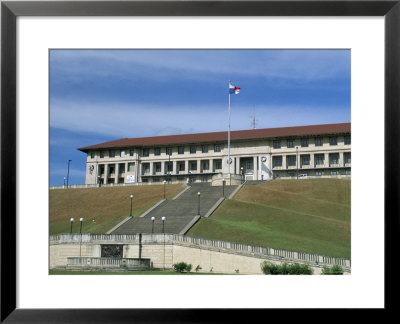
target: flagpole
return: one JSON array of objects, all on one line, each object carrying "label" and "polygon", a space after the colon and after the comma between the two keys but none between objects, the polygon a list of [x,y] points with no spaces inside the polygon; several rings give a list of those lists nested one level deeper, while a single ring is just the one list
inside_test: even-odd
[{"label": "flagpole", "polygon": [[230,91],[229,85],[230,87],[230,82],[229,80],[228,91],[228,162],[228,170],[230,182],[230,186],[231,185],[231,181],[230,160],[230,107],[231,103]]}]

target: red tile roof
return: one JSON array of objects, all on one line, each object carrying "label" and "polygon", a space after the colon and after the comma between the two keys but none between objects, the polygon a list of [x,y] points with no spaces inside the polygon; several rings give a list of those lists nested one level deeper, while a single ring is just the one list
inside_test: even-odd
[{"label": "red tile roof", "polygon": [[[84,147],[77,149],[84,152],[96,149],[118,148],[122,148],[138,146],[142,147],[181,144],[219,142],[223,142],[227,141],[227,131],[217,132],[190,134],[174,135],[134,138],[125,138]],[[231,141],[248,140],[267,138],[271,138],[297,136],[303,136],[329,134],[351,133],[351,123],[339,123],[337,124],[329,124],[289,127],[258,129],[231,131]]]}]

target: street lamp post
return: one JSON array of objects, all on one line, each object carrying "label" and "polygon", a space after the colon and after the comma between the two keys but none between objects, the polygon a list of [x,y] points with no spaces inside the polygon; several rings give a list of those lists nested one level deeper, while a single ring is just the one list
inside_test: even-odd
[{"label": "street lamp post", "polygon": [[98,182],[100,188],[101,186],[101,177],[102,176],[98,175]]},{"label": "street lamp post", "polygon": [[70,234],[72,234],[72,227],[74,220],[74,218],[70,218]]},{"label": "street lamp post", "polygon": [[73,160],[68,160],[68,165],[67,180],[67,189],[69,186],[69,176],[70,162]]},{"label": "street lamp post", "polygon": [[164,199],[166,199],[166,180],[163,181],[164,187]]},{"label": "street lamp post", "polygon": [[155,216],[151,217],[152,223],[152,232],[151,232],[153,235],[154,231],[154,225],[155,217],[153,217]]},{"label": "street lamp post", "polygon": [[132,218],[132,205],[134,196],[132,193],[130,196],[131,203],[130,208],[130,215]]},{"label": "street lamp post", "polygon": [[224,191],[225,187],[225,180],[223,177],[222,182],[222,195],[225,199]]},{"label": "street lamp post", "polygon": [[165,270],[165,226],[164,228],[166,217],[164,216],[162,216],[163,228],[163,251],[164,249],[163,258],[163,270]]},{"label": "street lamp post", "polygon": [[198,214],[200,217],[200,197],[201,193],[199,192],[197,193],[198,197]]},{"label": "street lamp post", "polygon": [[296,147],[296,175],[298,181],[298,147]]},{"label": "street lamp post", "polygon": [[66,177],[64,177],[64,189],[66,185]]},{"label": "street lamp post", "polygon": [[241,183],[242,185],[244,178],[243,180],[244,175],[243,171],[243,167],[239,168],[241,169]]},{"label": "street lamp post", "polygon": [[82,256],[81,254],[82,238],[82,228],[83,220],[85,219],[81,218],[80,219],[80,257]]}]

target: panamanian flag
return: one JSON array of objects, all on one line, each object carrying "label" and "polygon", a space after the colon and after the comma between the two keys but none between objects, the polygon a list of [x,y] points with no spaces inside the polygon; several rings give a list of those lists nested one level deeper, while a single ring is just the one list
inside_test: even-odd
[{"label": "panamanian flag", "polygon": [[240,88],[236,86],[232,85],[229,81],[229,93],[231,94],[235,93],[233,94],[239,94],[240,90]]}]

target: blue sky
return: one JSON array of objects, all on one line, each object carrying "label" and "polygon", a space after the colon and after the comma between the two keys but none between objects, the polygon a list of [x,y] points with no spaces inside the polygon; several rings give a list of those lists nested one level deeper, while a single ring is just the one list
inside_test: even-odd
[{"label": "blue sky", "polygon": [[241,88],[240,94],[231,97],[231,130],[251,129],[253,113],[256,117],[256,128],[278,127],[347,122],[351,121],[351,50],[50,50],[50,185],[62,185],[67,174],[68,160],[71,159],[69,184],[82,184],[85,180],[85,165],[86,155],[76,148],[121,138],[179,134],[227,130],[228,118],[228,81]]}]

